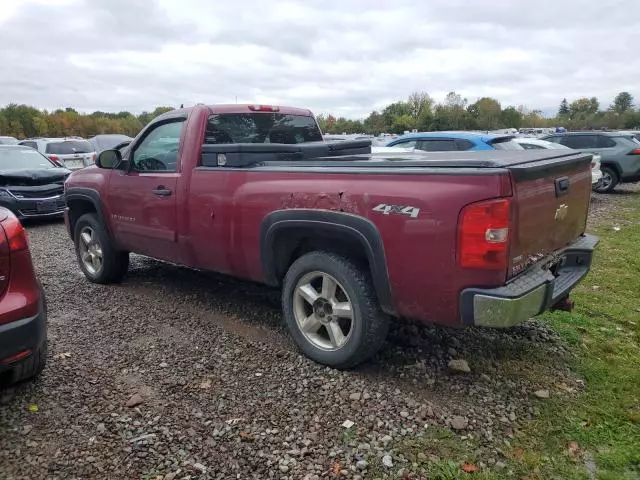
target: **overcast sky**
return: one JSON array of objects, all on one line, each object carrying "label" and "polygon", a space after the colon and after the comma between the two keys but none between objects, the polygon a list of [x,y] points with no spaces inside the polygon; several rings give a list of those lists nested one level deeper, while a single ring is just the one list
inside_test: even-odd
[{"label": "overcast sky", "polygon": [[50,109],[71,106],[83,111],[149,111],[158,105],[178,106],[199,103],[270,103],[309,107],[315,112],[358,118],[416,91],[428,91],[438,102],[452,89],[474,102],[480,96],[495,96],[504,106],[521,104],[553,112],[563,97],[597,96],[605,107],[618,91],[627,90],[640,100],[638,48],[640,44],[640,0],[615,1],[575,0],[304,0],[292,1],[266,0],[0,0],[0,106],[14,101]]}]

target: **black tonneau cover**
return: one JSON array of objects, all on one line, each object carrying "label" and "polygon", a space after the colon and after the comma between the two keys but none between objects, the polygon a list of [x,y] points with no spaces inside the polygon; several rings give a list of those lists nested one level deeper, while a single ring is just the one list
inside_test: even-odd
[{"label": "black tonneau cover", "polygon": [[[319,142],[312,142],[296,144],[242,143],[230,144],[205,144],[202,148],[202,165],[209,167],[227,166],[232,167],[246,167],[273,162],[283,161],[287,162],[314,159],[340,157],[371,153],[371,140],[355,140],[353,141]],[[218,154],[224,154],[224,160],[220,161]]]},{"label": "black tonneau cover", "polygon": [[551,149],[539,150],[502,150],[451,152],[426,152],[416,151],[411,153],[395,154],[385,157],[385,153],[371,154],[371,140],[354,140],[356,141],[316,142],[291,145],[281,144],[205,144],[202,148],[202,167],[246,168],[250,167],[311,168],[338,168],[342,167],[357,168],[396,169],[437,168],[507,169],[516,177],[543,172],[553,165],[556,170],[562,164],[569,170],[577,163],[591,161],[592,155],[570,150]]}]

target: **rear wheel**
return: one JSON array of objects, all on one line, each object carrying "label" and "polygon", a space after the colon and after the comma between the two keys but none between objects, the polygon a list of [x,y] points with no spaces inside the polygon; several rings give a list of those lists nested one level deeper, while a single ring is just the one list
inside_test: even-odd
[{"label": "rear wheel", "polygon": [[283,288],[283,309],[286,322],[293,339],[305,355],[317,362],[336,368],[350,368],[366,360],[375,354],[383,344],[388,332],[389,320],[379,307],[368,271],[357,266],[346,258],[328,252],[312,252],[301,257],[293,263],[286,275]]},{"label": "rear wheel", "polygon": [[129,264],[129,256],[128,252],[119,251],[107,234],[104,227],[95,214],[91,213],[81,216],[76,223],[74,231],[74,239],[77,257],[80,267],[87,278],[92,282],[103,284],[120,282],[128,270]]},{"label": "rear wheel", "polygon": [[601,166],[602,178],[596,186],[594,190],[599,193],[608,193],[612,192],[619,182],[619,177],[616,171],[612,168],[608,166]]}]

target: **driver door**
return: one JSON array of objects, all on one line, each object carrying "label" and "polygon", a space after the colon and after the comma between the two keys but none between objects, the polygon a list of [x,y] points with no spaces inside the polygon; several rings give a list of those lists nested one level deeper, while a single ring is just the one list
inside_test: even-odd
[{"label": "driver door", "polygon": [[121,246],[132,252],[179,263],[181,255],[178,246],[177,223],[177,187],[180,174],[179,161],[179,153],[182,135],[186,122],[185,118],[175,118],[153,125],[131,149],[126,160],[129,168],[125,170],[114,170],[111,175],[107,192],[109,214],[116,238]]}]

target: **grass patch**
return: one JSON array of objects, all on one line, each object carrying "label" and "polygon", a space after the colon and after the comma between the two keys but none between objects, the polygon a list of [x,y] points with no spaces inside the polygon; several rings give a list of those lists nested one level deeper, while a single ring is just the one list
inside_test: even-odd
[{"label": "grass patch", "polygon": [[447,429],[431,425],[419,438],[406,439],[394,445],[393,451],[402,453],[412,467],[408,473],[398,477],[397,473],[399,466],[388,468],[382,465],[381,461],[374,462],[368,470],[366,478],[388,478],[388,474],[395,478],[400,478],[408,480],[427,478],[431,480],[455,480],[466,477],[481,480],[494,480],[502,478],[502,471],[476,471],[472,473],[465,473],[463,466],[477,466],[481,461],[486,460],[484,453],[476,439],[461,440],[460,436]]}]

